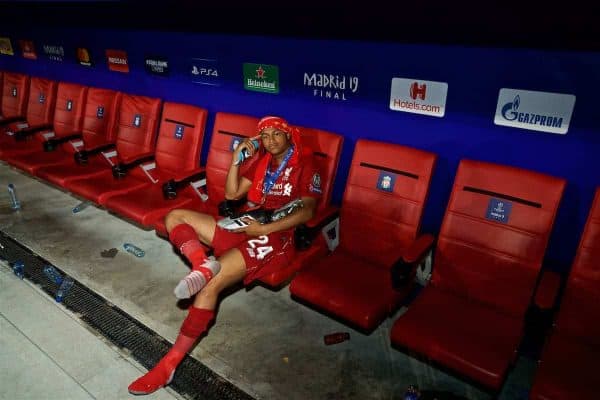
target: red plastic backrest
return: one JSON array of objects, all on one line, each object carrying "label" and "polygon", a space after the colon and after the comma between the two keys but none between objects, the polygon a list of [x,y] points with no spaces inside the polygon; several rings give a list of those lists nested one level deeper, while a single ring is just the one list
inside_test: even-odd
[{"label": "red plastic backrest", "polygon": [[401,250],[409,245],[417,236],[437,156],[432,153],[399,145],[360,139],[356,145],[342,203],[340,233],[341,247],[347,251],[386,267],[390,267],[390,255],[401,256]]},{"label": "red plastic backrest", "polygon": [[184,104],[164,102],[159,134],[156,147],[155,159],[158,167],[162,170],[178,173],[192,170],[200,166],[200,155],[208,111],[202,108]]},{"label": "red plastic backrest", "polygon": [[116,129],[118,118],[118,113],[120,106],[122,93],[106,89],[93,88],[89,88],[86,99],[82,131],[85,148],[90,150],[108,143],[114,143],[116,140]]},{"label": "red plastic backrest", "polygon": [[27,75],[16,73],[4,72],[2,91],[2,104],[1,113],[4,118],[10,117],[25,116],[26,112],[26,108],[29,90],[30,79]]},{"label": "red plastic backrest", "polygon": [[57,88],[58,84],[54,81],[37,77],[33,77],[30,82],[29,95],[26,117],[29,125],[34,126],[49,124],[53,123],[53,118],[55,106]]},{"label": "red plastic backrest", "polygon": [[58,86],[57,97],[54,115],[53,127],[57,137],[64,136],[75,133],[80,133],[83,121],[83,114],[85,107],[85,100],[88,88],[84,86],[70,83],[60,82]]},{"label": "red plastic backrest", "polygon": [[[216,114],[206,167],[207,181],[207,190],[211,203],[216,204],[224,200],[224,190],[226,178],[232,159],[232,142],[236,139],[240,141],[247,137],[251,137],[256,135],[256,129],[259,119],[245,115],[220,112]],[[253,162],[249,161],[243,163],[239,174],[243,174]]]},{"label": "red plastic backrest", "polygon": [[[478,161],[461,160],[443,221],[435,254],[432,284],[468,299],[493,307],[502,312],[521,318],[528,307],[541,266],[558,207],[566,182],[562,179],[523,169]],[[504,222],[493,219],[493,214],[498,218],[504,214]]]},{"label": "red plastic backrest", "polygon": [[317,209],[324,209],[329,205],[332,193],[338,165],[343,143],[343,136],[318,129],[299,127],[301,132],[302,144],[310,148],[313,152],[313,157],[320,172],[322,195],[318,205]]},{"label": "red plastic backrest", "polygon": [[577,337],[600,344],[600,324],[598,320],[600,316],[600,305],[598,301],[600,297],[600,188],[597,188],[595,196],[570,273],[556,326],[558,330]]},{"label": "red plastic backrest", "polygon": [[123,94],[120,107],[118,121],[116,146],[119,158],[122,160],[146,153],[153,153],[155,149],[157,128],[160,115],[161,99]]}]

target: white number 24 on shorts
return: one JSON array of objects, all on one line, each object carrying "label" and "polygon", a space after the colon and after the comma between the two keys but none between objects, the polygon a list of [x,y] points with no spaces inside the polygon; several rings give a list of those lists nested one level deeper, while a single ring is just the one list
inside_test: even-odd
[{"label": "white number 24 on shorts", "polygon": [[[255,257],[259,260],[261,260],[274,250],[272,246],[264,246],[264,245],[268,244],[269,239],[268,236],[262,235],[257,238],[248,240],[247,242],[250,247],[246,249],[251,257]],[[263,246],[257,246],[262,244]]]}]

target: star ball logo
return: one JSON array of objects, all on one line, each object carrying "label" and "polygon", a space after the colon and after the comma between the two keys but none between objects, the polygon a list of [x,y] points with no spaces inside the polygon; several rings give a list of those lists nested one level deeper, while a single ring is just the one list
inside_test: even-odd
[{"label": "star ball logo", "polygon": [[246,90],[277,94],[279,93],[279,77],[278,66],[274,65],[261,64],[247,63],[243,63],[243,69],[244,87]]}]

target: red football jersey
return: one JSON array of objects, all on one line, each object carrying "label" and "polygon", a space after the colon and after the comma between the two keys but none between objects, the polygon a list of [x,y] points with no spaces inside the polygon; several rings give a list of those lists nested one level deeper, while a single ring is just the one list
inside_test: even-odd
[{"label": "red football jersey", "polygon": [[[312,157],[305,157],[297,165],[284,168],[266,197],[263,207],[267,209],[275,209],[279,208],[293,200],[303,197],[313,197],[319,199],[322,193],[321,178],[318,169]],[[246,172],[243,176],[247,179],[253,181],[257,166],[260,162],[255,162]],[[271,165],[272,172],[277,169],[277,165]]]}]

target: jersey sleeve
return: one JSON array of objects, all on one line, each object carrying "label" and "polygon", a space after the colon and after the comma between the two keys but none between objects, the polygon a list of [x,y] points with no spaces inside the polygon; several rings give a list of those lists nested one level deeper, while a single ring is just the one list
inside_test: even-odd
[{"label": "jersey sleeve", "polygon": [[300,197],[313,197],[318,199],[322,196],[322,192],[321,175],[319,170],[316,164],[312,158],[304,165],[300,178]]}]

